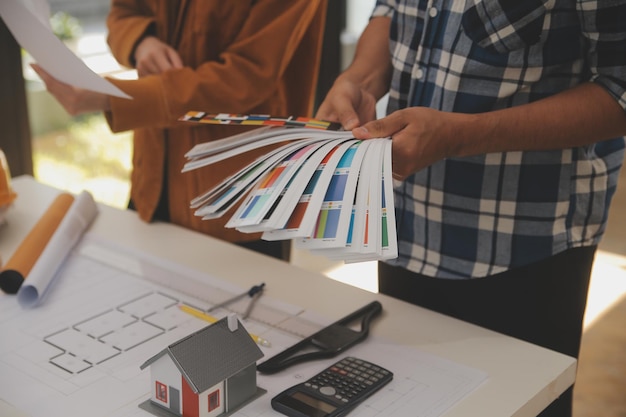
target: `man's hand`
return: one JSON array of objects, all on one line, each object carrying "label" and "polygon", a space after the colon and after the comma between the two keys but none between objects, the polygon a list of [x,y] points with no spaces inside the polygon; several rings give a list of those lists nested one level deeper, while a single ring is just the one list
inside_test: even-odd
[{"label": "man's hand", "polygon": [[472,116],[461,114],[443,112],[424,107],[412,107],[397,111],[384,118],[372,121],[352,130],[355,138],[361,139],[392,137],[392,163],[394,179],[401,180],[418,171],[446,157],[456,155],[457,147],[462,143],[456,139],[462,138],[461,131],[464,122]]},{"label": "man's hand", "polygon": [[57,80],[37,64],[31,64],[32,68],[41,78],[45,84],[47,89],[58,101],[70,115],[76,115],[91,112],[110,111],[110,106],[109,96],[104,94],[91,91],[75,87]]},{"label": "man's hand", "polygon": [[391,19],[387,17],[377,17],[370,20],[360,38],[352,64],[335,81],[316,114],[316,118],[341,123],[344,129],[349,130],[376,119],[376,102],[388,92],[392,69],[389,51],[388,36],[390,31]]},{"label": "man's hand", "polygon": [[134,56],[137,70],[139,77],[150,75],[159,74],[168,70],[182,68],[183,64],[181,57],[175,49],[153,36],[147,36],[140,41],[135,50]]},{"label": "man's hand", "polygon": [[341,123],[344,129],[350,130],[376,118],[376,100],[374,96],[355,83],[344,77],[340,77],[335,82],[317,111],[316,118],[329,121]]},{"label": "man's hand", "polygon": [[316,114],[316,118],[341,123],[344,129],[351,130],[357,139],[366,139],[391,137],[393,141],[392,152],[393,175],[395,179],[402,180],[417,171],[447,156],[447,150],[443,140],[439,137],[445,129],[448,117],[453,119],[454,115],[436,111],[431,109],[420,107],[409,108],[397,111],[384,118],[376,120],[376,102],[375,97],[348,79],[340,77],[331,88]]}]

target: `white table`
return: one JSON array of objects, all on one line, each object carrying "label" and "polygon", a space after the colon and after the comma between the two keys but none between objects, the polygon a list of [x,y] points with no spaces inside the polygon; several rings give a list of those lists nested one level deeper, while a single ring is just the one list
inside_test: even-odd
[{"label": "white table", "polygon": [[[383,316],[375,321],[372,330],[374,334],[468,366],[486,371],[489,379],[469,396],[446,413],[445,417],[490,416],[535,416],[575,381],[576,359],[433,312],[383,295],[371,293],[296,267],[173,225],[158,223],[148,224],[140,221],[135,213],[101,205],[100,213],[90,230],[105,239],[121,242],[126,246],[214,275],[247,288],[258,283],[260,275],[272,291],[271,296],[330,317],[340,318],[375,299],[383,304]],[[60,191],[44,185],[27,176],[13,178],[12,184],[19,197],[7,214],[8,223],[0,227],[0,253],[6,262],[22,239]],[[23,415],[0,399],[0,415],[8,417]]]}]

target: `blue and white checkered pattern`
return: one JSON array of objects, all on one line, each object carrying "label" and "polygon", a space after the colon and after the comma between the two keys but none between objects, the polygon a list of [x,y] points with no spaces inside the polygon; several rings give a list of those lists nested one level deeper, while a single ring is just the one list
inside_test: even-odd
[{"label": "blue and white checkered pattern", "polygon": [[[626,109],[626,0],[587,1],[581,0],[473,0],[463,1],[441,0],[379,1],[372,16],[388,16],[392,18],[390,47],[394,71],[391,84],[388,112],[409,106],[425,106],[444,111],[474,113],[489,111],[532,102],[590,80],[601,85]],[[614,192],[624,153],[624,137],[588,146],[563,150],[496,153],[464,158],[448,158],[418,172],[396,187],[396,199],[399,257],[389,262],[429,276],[459,279],[481,277],[537,261],[569,248],[597,244],[604,231],[610,200]]]}]

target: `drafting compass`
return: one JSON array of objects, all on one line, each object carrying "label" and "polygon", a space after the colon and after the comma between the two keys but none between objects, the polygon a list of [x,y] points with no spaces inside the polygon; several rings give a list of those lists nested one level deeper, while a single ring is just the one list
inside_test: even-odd
[{"label": "drafting compass", "polygon": [[219,308],[224,307],[241,299],[247,296],[251,298],[251,299],[242,317],[245,320],[249,316],[256,301],[261,296],[265,286],[265,282],[252,287],[247,291],[243,293],[226,300],[211,307],[205,312],[210,312],[214,310]]}]

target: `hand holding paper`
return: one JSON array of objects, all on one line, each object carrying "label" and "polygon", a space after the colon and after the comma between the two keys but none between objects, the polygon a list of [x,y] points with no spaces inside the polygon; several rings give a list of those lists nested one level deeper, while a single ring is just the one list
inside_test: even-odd
[{"label": "hand holding paper", "polygon": [[50,16],[38,16],[35,8],[41,13],[45,7],[28,7],[30,2],[22,0],[1,0],[0,5],[0,15],[19,44],[30,53],[37,63],[56,79],[72,86],[113,96],[127,98],[131,97],[87,67],[84,62],[66,47],[64,43],[55,36],[46,20]]},{"label": "hand holding paper", "polygon": [[85,113],[111,111],[111,106],[109,96],[105,94],[81,88],[62,82],[55,78],[47,72],[40,66],[36,64],[31,64],[32,69],[37,73],[45,84],[46,88],[64,108],[69,114],[73,116]]}]

